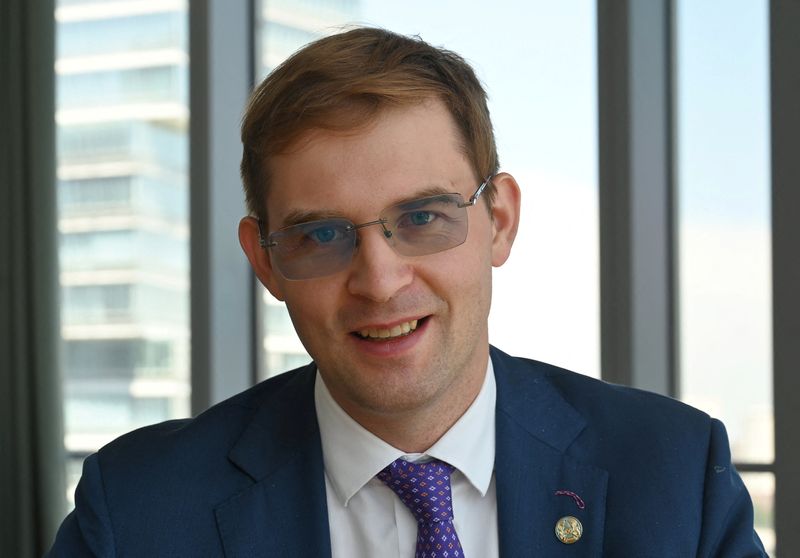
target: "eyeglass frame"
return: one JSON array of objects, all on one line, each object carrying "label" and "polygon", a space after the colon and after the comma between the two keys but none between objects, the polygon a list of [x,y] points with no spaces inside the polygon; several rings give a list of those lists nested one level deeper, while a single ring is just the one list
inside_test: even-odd
[{"label": "eyeglass frame", "polygon": [[[275,234],[295,226],[302,225],[314,222],[310,221],[303,223],[297,223],[277,230],[265,236],[264,231],[264,224],[262,218],[257,218],[257,222],[259,235],[259,246],[266,250],[273,247],[278,246],[277,242],[268,240]],[[351,223],[344,232],[351,232],[369,226],[381,224],[383,234],[386,239],[391,239],[394,233],[386,227],[387,219],[379,219],[358,224],[353,223],[347,219],[343,219]],[[467,208],[475,206],[486,187],[490,184],[495,175],[491,174],[477,187],[474,193],[470,196],[469,200],[458,204],[458,209]],[[435,252],[431,252],[431,254],[445,251],[458,246],[457,245]],[[425,196],[418,199],[424,199],[437,196]],[[445,195],[456,194],[460,196],[456,191]],[[303,280],[301,279],[293,279],[285,278],[288,280]],[[384,209],[388,209],[394,206],[394,204]],[[356,248],[354,246],[353,255]]]}]

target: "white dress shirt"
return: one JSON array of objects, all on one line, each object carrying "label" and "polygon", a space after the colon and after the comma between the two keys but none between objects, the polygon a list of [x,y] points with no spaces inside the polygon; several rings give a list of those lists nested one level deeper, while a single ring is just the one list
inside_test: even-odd
[{"label": "white dress shirt", "polygon": [[458,421],[424,454],[407,454],[385,442],[358,424],[334,401],[318,372],[315,383],[315,403],[320,429],[326,478],[326,492],[333,558],[414,558],[418,525],[410,511],[391,490],[374,476],[398,457],[417,462],[433,458],[445,461],[456,467],[451,483],[455,527],[466,558],[493,558],[498,556],[497,506],[494,476],[496,385],[490,359],[483,385],[476,399]]}]

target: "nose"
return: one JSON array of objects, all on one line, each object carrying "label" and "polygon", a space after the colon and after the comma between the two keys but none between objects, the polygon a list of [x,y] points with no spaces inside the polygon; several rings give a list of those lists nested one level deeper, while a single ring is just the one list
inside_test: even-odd
[{"label": "nose", "polygon": [[359,232],[359,244],[351,265],[347,286],[350,293],[357,296],[363,297],[375,302],[387,302],[397,293],[413,281],[413,270],[406,258],[396,253],[387,241],[387,237],[381,227],[367,227]]}]

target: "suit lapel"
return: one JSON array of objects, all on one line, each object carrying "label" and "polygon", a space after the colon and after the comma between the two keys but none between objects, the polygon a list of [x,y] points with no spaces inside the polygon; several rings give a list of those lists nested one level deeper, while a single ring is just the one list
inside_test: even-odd
[{"label": "suit lapel", "polygon": [[248,426],[229,454],[229,460],[253,481],[250,486],[216,508],[215,514],[226,557],[259,556],[327,557],[331,555],[322,453],[313,396],[315,368],[311,366],[290,378],[283,387],[262,403]]},{"label": "suit lapel", "polygon": [[[607,478],[607,472],[590,464],[580,462],[565,452],[586,426],[583,418],[560,394],[544,374],[533,365],[523,366],[519,361],[493,348],[491,353],[497,382],[496,462],[495,466],[500,546],[500,556],[598,556],[602,554]],[[583,527],[583,535],[576,543],[569,545],[560,542],[555,533],[556,522],[565,515],[578,518]]]}]

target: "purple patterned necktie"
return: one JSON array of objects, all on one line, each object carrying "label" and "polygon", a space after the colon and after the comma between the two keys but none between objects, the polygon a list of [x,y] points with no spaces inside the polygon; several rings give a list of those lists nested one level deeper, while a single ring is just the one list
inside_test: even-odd
[{"label": "purple patterned necktie", "polygon": [[450,479],[454,467],[442,461],[434,460],[427,463],[411,463],[399,458],[377,474],[378,478],[394,491],[412,513],[418,523],[418,533],[415,558],[463,558],[464,554],[453,524],[453,518]]}]

